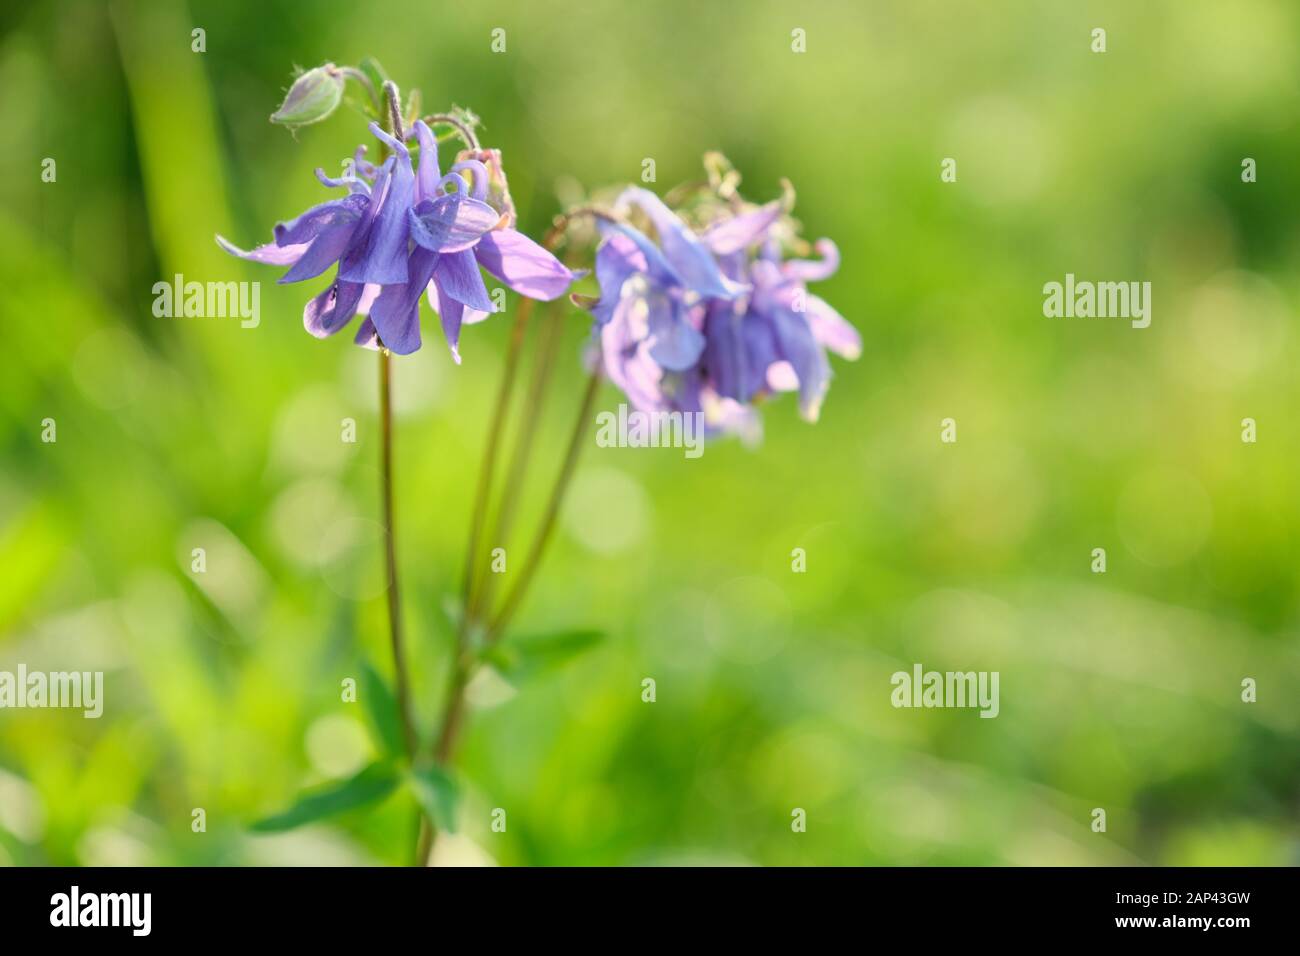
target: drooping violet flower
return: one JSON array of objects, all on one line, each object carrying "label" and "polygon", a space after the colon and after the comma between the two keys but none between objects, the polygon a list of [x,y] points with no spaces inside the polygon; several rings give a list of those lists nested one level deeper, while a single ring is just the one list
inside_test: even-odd
[{"label": "drooping violet flower", "polygon": [[292,266],[279,282],[294,282],[317,277],[337,263],[335,280],[304,307],[304,326],[319,339],[338,333],[358,314],[366,315],[355,339],[358,344],[406,355],[420,348],[419,299],[427,289],[431,307],[437,312],[454,360],[460,362],[458,343],[462,324],[480,321],[495,309],[479,270],[481,266],[520,295],[547,300],[559,297],[577,276],[547,251],[513,228],[514,213],[496,151],[494,171],[477,158],[458,161],[445,176],[440,173],[436,138],[425,122],[417,121],[411,130],[421,152],[417,171],[408,148],[373,122],[368,129],[393,153],[380,167],[365,161],[360,146],[350,174],[334,180],[317,169],[317,177],[328,187],[348,189],[348,196],[322,204],[275,228],[274,242],[244,252],[218,235],[217,241],[227,252],[256,262]]},{"label": "drooping violet flower", "polygon": [[618,208],[639,207],[652,222],[661,240],[658,247],[638,229],[621,222],[601,221],[603,239],[594,261],[602,295],[592,306],[607,374],[641,410],[661,410],[671,407],[680,382],[676,376],[696,367],[706,346],[703,331],[704,304],[708,299],[733,300],[747,289],[724,276],[706,246],[653,193],[632,187],[619,198]]},{"label": "drooping violet flower", "polygon": [[[806,282],[827,279],[839,268],[839,251],[830,239],[818,240],[814,247],[822,256],[821,261],[793,259],[782,262],[778,244],[768,233],[770,226],[738,240],[734,220],[712,227],[705,235],[706,242],[724,258],[730,258],[727,268],[747,277],[754,290],[740,309],[714,304],[705,319],[705,362],[718,393],[746,404],[773,391],[797,391],[801,416],[816,422],[831,376],[826,349],[853,361],[861,355],[861,339],[856,330],[828,303],[807,291]],[[760,248],[756,257],[746,262],[744,250],[756,244]],[[758,216],[750,224],[757,227]]]},{"label": "drooping violet flower", "polygon": [[858,333],[823,300],[808,293],[805,283],[828,277],[838,266],[838,251],[828,239],[816,243],[823,261],[782,260],[777,235],[788,207],[780,200],[736,213],[730,205],[699,236],[650,192],[632,188],[621,196],[617,208],[640,207],[654,228],[659,245],[628,224],[601,224],[605,238],[595,256],[600,297],[591,305],[606,372],[637,408],[646,411],[700,411],[710,431],[754,434],[758,424],[753,402],[775,391],[798,390],[800,410],[806,419],[815,420],[831,376],[825,348],[854,359],[861,352]]}]

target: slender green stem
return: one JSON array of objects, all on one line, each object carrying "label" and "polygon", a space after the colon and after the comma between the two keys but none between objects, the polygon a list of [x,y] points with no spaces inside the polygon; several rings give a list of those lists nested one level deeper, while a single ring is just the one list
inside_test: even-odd
[{"label": "slender green stem", "polygon": [[527,326],[530,318],[534,300],[525,298],[519,305],[508,348],[503,372],[495,402],[481,466],[473,510],[463,578],[462,611],[457,641],[463,642],[467,634],[471,616],[470,611],[476,599],[476,587],[481,541],[486,523],[489,503],[499,449],[503,438]]},{"label": "slender green stem", "polygon": [[[507,547],[532,453],[562,332],[563,317],[558,309],[552,309],[551,314],[543,324],[528,394],[525,400],[523,421],[517,435],[495,520],[488,542],[494,549]],[[474,598],[469,606],[468,619],[475,621],[490,608],[498,575],[490,574],[488,562],[480,561],[475,571]]]},{"label": "slender green stem", "polygon": [[506,596],[500,609],[491,621],[485,636],[485,643],[489,644],[499,639],[521,604],[538,569],[561,509],[581,451],[583,437],[589,425],[589,420],[601,380],[600,366],[598,364],[590,375],[577,415],[563,462],[550,496],[541,524],[519,576]]},{"label": "slender green stem", "polygon": [[358,82],[367,92],[376,110],[382,112],[383,106],[379,93],[375,88],[370,78],[362,71],[352,66],[334,67],[334,72]]},{"label": "slender green stem", "polygon": [[[485,643],[492,643],[499,639],[520,605],[537,570],[559,514],[580,455],[583,437],[588,428],[592,410],[602,378],[599,363],[590,376],[581,401],[563,461],[550,495],[544,516],[519,579],[486,632]],[[464,691],[472,674],[474,662],[459,658],[447,694],[439,737],[435,747],[435,759],[442,766],[452,759],[463,723],[464,709]],[[438,833],[426,823],[421,832],[417,857],[426,867],[431,859]]]},{"label": "slender green stem", "polygon": [[388,580],[387,597],[390,636],[396,677],[396,697],[408,755],[414,756],[419,749],[412,709],[408,675],[403,645],[400,592],[396,556],[393,483],[393,457],[391,391],[391,363],[389,350],[381,348],[379,355],[381,441],[381,475],[383,522],[385,537],[385,556]]}]

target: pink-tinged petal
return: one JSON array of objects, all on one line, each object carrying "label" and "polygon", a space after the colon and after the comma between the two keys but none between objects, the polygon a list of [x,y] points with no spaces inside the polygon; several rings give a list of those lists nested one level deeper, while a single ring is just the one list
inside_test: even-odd
[{"label": "pink-tinged petal", "polygon": [[323,292],[309,301],[304,310],[304,326],[309,333],[318,338],[324,338],[336,333],[346,326],[355,315],[364,290],[363,286],[356,284],[336,281]]},{"label": "pink-tinged petal", "polygon": [[808,295],[806,299],[806,310],[805,314],[815,340],[822,345],[844,358],[854,360],[860,357],[862,348],[861,338],[857,330],[832,307],[818,296]]},{"label": "pink-tinged petal", "polygon": [[824,238],[816,241],[814,247],[821,257],[821,261],[809,260],[788,260],[782,266],[782,271],[787,279],[805,282],[821,281],[827,279],[839,269],[840,257],[838,249],[834,242],[829,239]]},{"label": "pink-tinged petal", "polygon": [[437,265],[435,279],[438,284],[440,301],[449,296],[459,302],[472,308],[487,312],[496,312],[494,305],[489,297],[475,257],[471,249],[442,255]]},{"label": "pink-tinged petal", "polygon": [[262,245],[246,251],[238,248],[218,234],[216,240],[219,246],[228,253],[243,259],[264,264],[277,265],[292,265],[298,261],[309,247],[310,243],[305,243],[289,246],[278,246],[273,243]]},{"label": "pink-tinged petal", "polygon": [[458,193],[453,193],[430,200],[424,200],[408,213],[410,236],[419,245],[433,252],[452,253],[467,249],[477,242],[500,221],[501,216],[487,204]]},{"label": "pink-tinged petal", "polygon": [[441,177],[436,136],[421,119],[414,124],[414,132],[419,148],[419,159],[414,198],[414,202],[418,203],[425,199],[435,198],[437,183]]},{"label": "pink-tinged petal", "polygon": [[474,248],[475,257],[487,271],[517,293],[535,299],[550,301],[563,294],[577,276],[546,249],[518,231],[511,229],[501,229],[486,233]]},{"label": "pink-tinged petal", "polygon": [[770,229],[779,219],[782,213],[781,201],[773,201],[757,209],[714,224],[704,232],[702,239],[716,255],[732,255],[762,241]]}]

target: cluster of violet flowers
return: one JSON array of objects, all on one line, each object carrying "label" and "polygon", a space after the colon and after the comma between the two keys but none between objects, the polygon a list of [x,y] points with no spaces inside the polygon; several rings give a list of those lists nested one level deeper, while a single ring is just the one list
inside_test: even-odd
[{"label": "cluster of violet flowers", "polygon": [[[460,110],[421,117],[416,93],[403,104],[396,87],[370,59],[358,67],[322,66],[299,75],[272,121],[293,127],[319,122],[341,105],[345,83],[360,85],[369,130],[384,156],[374,164],[360,145],[338,179],[315,170],[321,185],[344,193],[274,226],[272,241],[246,250],[217,235],[221,248],[242,259],[288,268],[279,281],[290,284],[333,274],[302,310],[304,327],[315,338],[334,336],[361,316],[354,342],[379,352],[381,475],[395,691],[387,692],[376,675],[369,701],[392,701],[371,716],[378,727],[391,726],[394,707],[402,733],[383,733],[385,757],[328,793],[306,796],[292,809],[257,825],[278,830],[379,799],[398,786],[407,786],[421,809],[421,838],[415,860],[428,861],[439,829],[451,828],[454,789],[449,772],[471,675],[482,664],[506,669],[540,645],[496,647],[534,576],[582,447],[600,382],[607,377],[643,413],[699,413],[708,433],[755,439],[760,428],[756,405],[774,393],[795,392],[802,417],[815,422],[831,379],[827,350],[853,360],[862,350],[857,330],[806,285],[830,277],[839,266],[838,248],[826,238],[808,247],[791,217],[793,191],[786,182],[781,198],[756,206],[739,197],[739,177],[720,154],[706,154],[707,182],[692,186],[675,209],[648,189],[627,186],[608,207],[582,206],[558,216],[542,245],[520,232],[499,151],[479,146],[473,114]],[[462,603],[440,725],[430,741],[421,735],[406,671],[394,530],[390,356],[414,353],[423,344],[420,301],[426,298],[458,365],[462,327],[480,322],[497,310],[482,271],[522,296],[488,434],[471,525]],[[553,251],[579,231],[568,227],[592,217],[600,239],[593,258],[598,296],[569,295],[593,316],[591,373],[558,476],[523,566],[495,614],[482,555],[499,541],[485,540],[495,469],[532,301],[555,301],[587,274],[562,264]],[[555,311],[527,413],[490,536],[509,536],[503,518],[519,495],[561,316]],[[444,174],[439,159],[439,125],[465,143]],[[572,648],[572,632],[559,638]]]},{"label": "cluster of violet flowers", "polygon": [[[697,233],[655,194],[641,187],[629,187],[617,198],[612,216],[598,220],[603,237],[594,259],[600,294],[596,300],[574,299],[592,312],[605,372],[640,411],[701,413],[709,431],[753,437],[759,428],[754,403],[776,392],[797,391],[800,413],[815,422],[831,378],[827,349],[851,360],[861,355],[861,340],[856,330],[828,303],[807,291],[806,283],[829,278],[839,267],[839,253],[831,239],[820,239],[814,246],[821,259],[785,258],[785,250],[802,245],[788,213],[793,193],[759,206],[745,203],[734,190],[735,173],[711,177],[726,199],[713,192],[691,212],[704,223]],[[632,214],[642,218],[658,238],[658,245],[628,220]],[[723,158],[712,153],[705,164],[726,167]]]}]

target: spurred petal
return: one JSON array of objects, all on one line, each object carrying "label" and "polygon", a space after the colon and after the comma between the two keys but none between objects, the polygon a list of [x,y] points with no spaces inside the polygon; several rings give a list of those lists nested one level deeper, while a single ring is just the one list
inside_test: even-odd
[{"label": "spurred petal", "polygon": [[411,238],[419,245],[433,252],[452,253],[467,249],[481,239],[500,219],[500,215],[487,204],[458,193],[454,193],[422,201],[408,213]]},{"label": "spurred petal", "polygon": [[510,228],[487,232],[473,249],[479,262],[487,271],[516,292],[530,298],[550,301],[563,294],[577,276],[546,249],[521,233]]},{"label": "spurred petal", "polygon": [[414,132],[419,148],[419,160],[414,199],[415,203],[434,198],[437,184],[441,176],[439,164],[437,140],[430,128],[420,119],[414,125]]},{"label": "spurred petal", "polygon": [[465,250],[442,255],[437,265],[435,279],[438,284],[440,303],[444,298],[443,293],[464,305],[486,312],[494,312],[496,308],[489,297],[476,260],[472,251]]},{"label": "spurred petal", "polygon": [[815,242],[814,247],[822,257],[822,261],[806,260],[789,260],[782,265],[782,272],[789,279],[806,282],[820,281],[828,278],[837,271],[840,263],[840,257],[838,249],[834,242],[823,237]]}]

